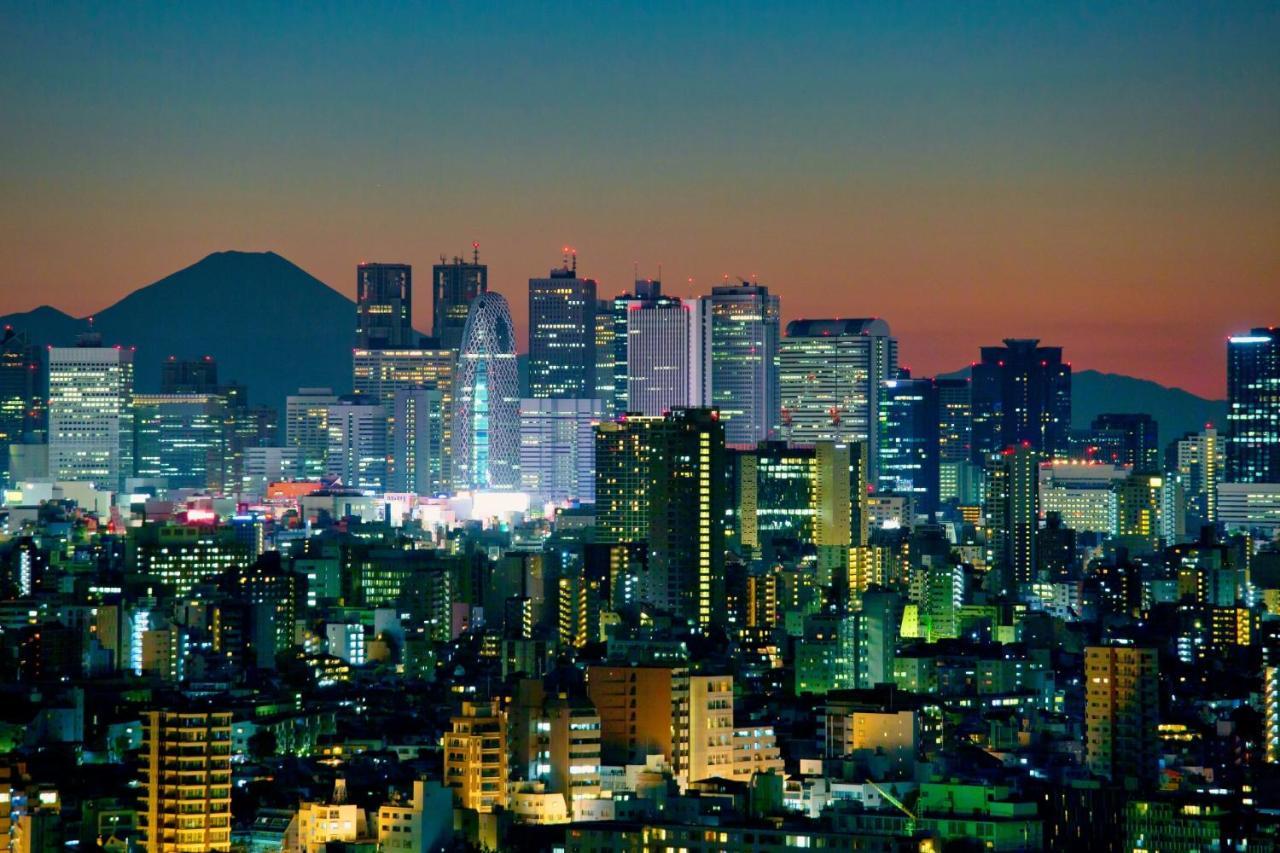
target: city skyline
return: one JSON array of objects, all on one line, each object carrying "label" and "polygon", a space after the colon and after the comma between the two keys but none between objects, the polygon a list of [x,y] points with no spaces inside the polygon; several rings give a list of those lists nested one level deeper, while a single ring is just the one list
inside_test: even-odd
[{"label": "city skyline", "polygon": [[[479,242],[496,290],[509,296],[520,345],[527,339],[523,282],[552,265],[566,242],[581,252],[581,268],[608,296],[626,289],[633,271],[664,278],[671,296],[703,294],[729,276],[755,277],[782,298],[783,321],[831,316],[886,318],[903,344],[904,362],[927,376],[968,364],[976,347],[1032,336],[1066,346],[1074,365],[1151,379],[1215,398],[1224,397],[1222,340],[1274,312],[1280,260],[1280,159],[1274,146],[1280,73],[1272,57],[1280,16],[1267,4],[1181,5],[1154,13],[1126,6],[1088,12],[1036,4],[983,13],[928,3],[913,9],[814,7],[801,16],[768,4],[739,15],[713,6],[676,12],[663,6],[561,12],[478,8],[363,16],[340,10],[306,16],[261,10],[245,22],[230,10],[7,10],[0,72],[15,131],[1,141],[0,311],[23,311],[45,303],[82,317],[214,250],[272,248],[347,295],[354,295],[353,267],[362,260],[428,265]],[[413,326],[430,330],[430,308],[420,294]],[[385,45],[376,63],[360,61],[367,43]],[[543,38],[569,43],[572,51],[540,51]],[[427,37],[432,52],[407,49]]]}]

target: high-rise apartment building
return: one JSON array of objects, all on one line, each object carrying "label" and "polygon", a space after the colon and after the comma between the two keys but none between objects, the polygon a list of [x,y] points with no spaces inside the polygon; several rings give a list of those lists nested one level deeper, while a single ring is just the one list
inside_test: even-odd
[{"label": "high-rise apartment building", "polygon": [[1050,457],[1067,454],[1071,417],[1071,365],[1062,361],[1062,347],[1042,347],[1037,339],[1006,339],[1003,346],[981,347],[981,360],[972,367],[972,406],[973,456],[975,462],[981,462],[991,453],[1024,443]]},{"label": "high-rise apartment building", "polygon": [[1248,333],[1228,338],[1228,401],[1225,481],[1232,483],[1280,483],[1280,327],[1254,328]]},{"label": "high-rise apartment building", "polygon": [[152,710],[143,713],[143,742],[140,758],[140,779],[139,828],[146,853],[189,853],[231,850],[231,758],[232,714],[228,712],[169,710]]},{"label": "high-rise apartment building", "polygon": [[473,243],[472,257],[469,263],[457,255],[449,262],[441,255],[440,263],[433,266],[433,316],[432,335],[436,340],[439,348],[456,352],[460,347],[470,305],[474,299],[488,290],[488,267],[478,261],[478,243]]},{"label": "high-rise apartment building", "polygon": [[1085,649],[1086,726],[1086,763],[1090,772],[1118,784],[1131,782],[1141,787],[1153,786],[1157,779],[1161,749],[1158,733],[1159,717],[1159,686],[1158,657],[1156,649],[1121,646],[1092,646]]},{"label": "high-rise apartment building", "polygon": [[595,280],[580,278],[576,273],[576,255],[572,263],[551,271],[548,277],[529,279],[529,347],[528,352],[529,396],[535,398],[592,399],[596,392],[596,334],[597,286]]},{"label": "high-rise apartment building", "polygon": [[299,456],[299,465],[304,479],[318,479],[326,473],[330,437],[328,424],[329,408],[339,403],[339,397],[329,388],[309,388],[303,387],[294,395],[289,395],[286,399],[285,446],[296,450]]},{"label": "high-rise apartment building", "polygon": [[998,591],[1012,596],[1036,579],[1037,563],[1037,534],[1039,522],[1039,469],[1043,454],[1031,447],[1020,446],[1009,448],[989,458],[985,505],[987,538],[996,575]]},{"label": "high-rise apartment building", "polygon": [[897,374],[897,343],[885,321],[878,319],[824,320],[799,320],[789,323],[779,351],[779,380],[781,391],[781,417],[783,437],[791,442],[808,444],[823,440],[845,443],[866,442],[870,471],[875,472],[878,455],[878,409],[883,383]]},{"label": "high-rise apartment building", "polygon": [[1201,432],[1188,434],[1176,443],[1171,467],[1181,480],[1185,492],[1188,529],[1193,534],[1205,525],[1213,524],[1217,519],[1217,491],[1223,470],[1223,451],[1222,442],[1216,429],[1207,425]]},{"label": "high-rise apartment building", "polygon": [[712,405],[720,410],[728,445],[753,446],[776,435],[780,422],[779,370],[780,302],[765,286],[745,283],[713,287],[709,297],[711,320],[711,383]]},{"label": "high-rise apartment building", "polygon": [[658,297],[651,299],[636,299],[626,303],[626,411],[649,415],[661,415],[675,408],[710,406],[711,392],[711,302],[706,299],[680,299]]},{"label": "high-rise apartment building", "polygon": [[454,790],[455,802],[462,808],[487,813],[506,807],[508,799],[508,747],[507,714],[499,702],[477,702],[463,701],[460,714],[451,718],[451,728],[444,738],[444,784]]},{"label": "high-rise apartment building", "polygon": [[460,347],[454,382],[450,466],[455,489],[464,490],[513,490],[519,486],[519,383],[517,372],[514,333],[508,303],[500,294],[489,292],[473,300]]},{"label": "high-rise apartment building", "polygon": [[604,406],[599,399],[581,400],[561,399],[523,399],[520,408],[520,465],[521,489],[538,502],[561,502],[574,500],[590,503],[595,501],[595,448],[594,427],[604,420]]},{"label": "high-rise apartment building", "polygon": [[98,346],[86,338],[85,345],[73,347],[51,347],[48,351],[49,379],[49,472],[54,479],[92,482],[100,488],[117,491],[123,488],[124,480],[133,472],[133,413],[132,402],[134,369],[132,348]]},{"label": "high-rise apartment building", "polygon": [[412,347],[415,342],[412,327],[412,271],[410,265],[394,263],[362,263],[357,267],[356,332],[356,349],[400,349]]}]

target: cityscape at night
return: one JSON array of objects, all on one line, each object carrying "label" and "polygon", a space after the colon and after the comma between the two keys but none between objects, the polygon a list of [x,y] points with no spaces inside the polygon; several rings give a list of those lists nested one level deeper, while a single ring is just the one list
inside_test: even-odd
[{"label": "cityscape at night", "polygon": [[1280,850],[1280,7],[1273,2],[1133,4],[434,4],[354,5],[0,3],[0,618],[0,853],[333,853],[709,851],[1034,851],[1190,853]]}]

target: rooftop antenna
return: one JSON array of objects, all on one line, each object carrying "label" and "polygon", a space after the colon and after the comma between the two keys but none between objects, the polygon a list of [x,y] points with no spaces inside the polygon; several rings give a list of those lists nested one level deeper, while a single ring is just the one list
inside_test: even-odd
[{"label": "rooftop antenna", "polygon": [[659,262],[657,270],[658,273],[657,278],[660,283],[662,280],[662,264]]},{"label": "rooftop antenna", "polygon": [[638,272],[638,261],[633,261],[633,281],[639,281]]},{"label": "rooftop antenna", "polygon": [[577,256],[576,249],[571,248],[572,262],[572,271],[576,277]]},{"label": "rooftop antenna", "polygon": [[480,245],[478,241],[473,241],[472,245],[473,253],[473,264],[478,265],[479,249],[479,245]]},{"label": "rooftop antenna", "polygon": [[562,248],[562,266],[567,269],[569,265],[569,248],[567,245]]}]

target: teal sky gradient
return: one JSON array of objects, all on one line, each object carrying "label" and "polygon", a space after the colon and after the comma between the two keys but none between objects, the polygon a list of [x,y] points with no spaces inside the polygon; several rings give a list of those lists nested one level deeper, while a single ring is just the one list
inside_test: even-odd
[{"label": "teal sky gradient", "polygon": [[274,249],[349,294],[359,260],[406,260],[419,267],[417,323],[429,325],[428,265],[479,240],[495,287],[511,298],[522,335],[525,280],[558,262],[561,245],[577,246],[583,269],[610,295],[626,287],[634,262],[681,294],[705,290],[726,274],[758,277],[781,294],[786,316],[885,316],[902,341],[903,361],[924,374],[971,362],[980,346],[1014,334],[1064,345],[1076,366],[1130,373],[1212,396],[1222,394],[1226,333],[1280,320],[1280,5],[1273,3],[949,3],[267,4],[63,4],[0,4],[0,311],[22,310],[44,303],[85,314],[216,249]]}]

